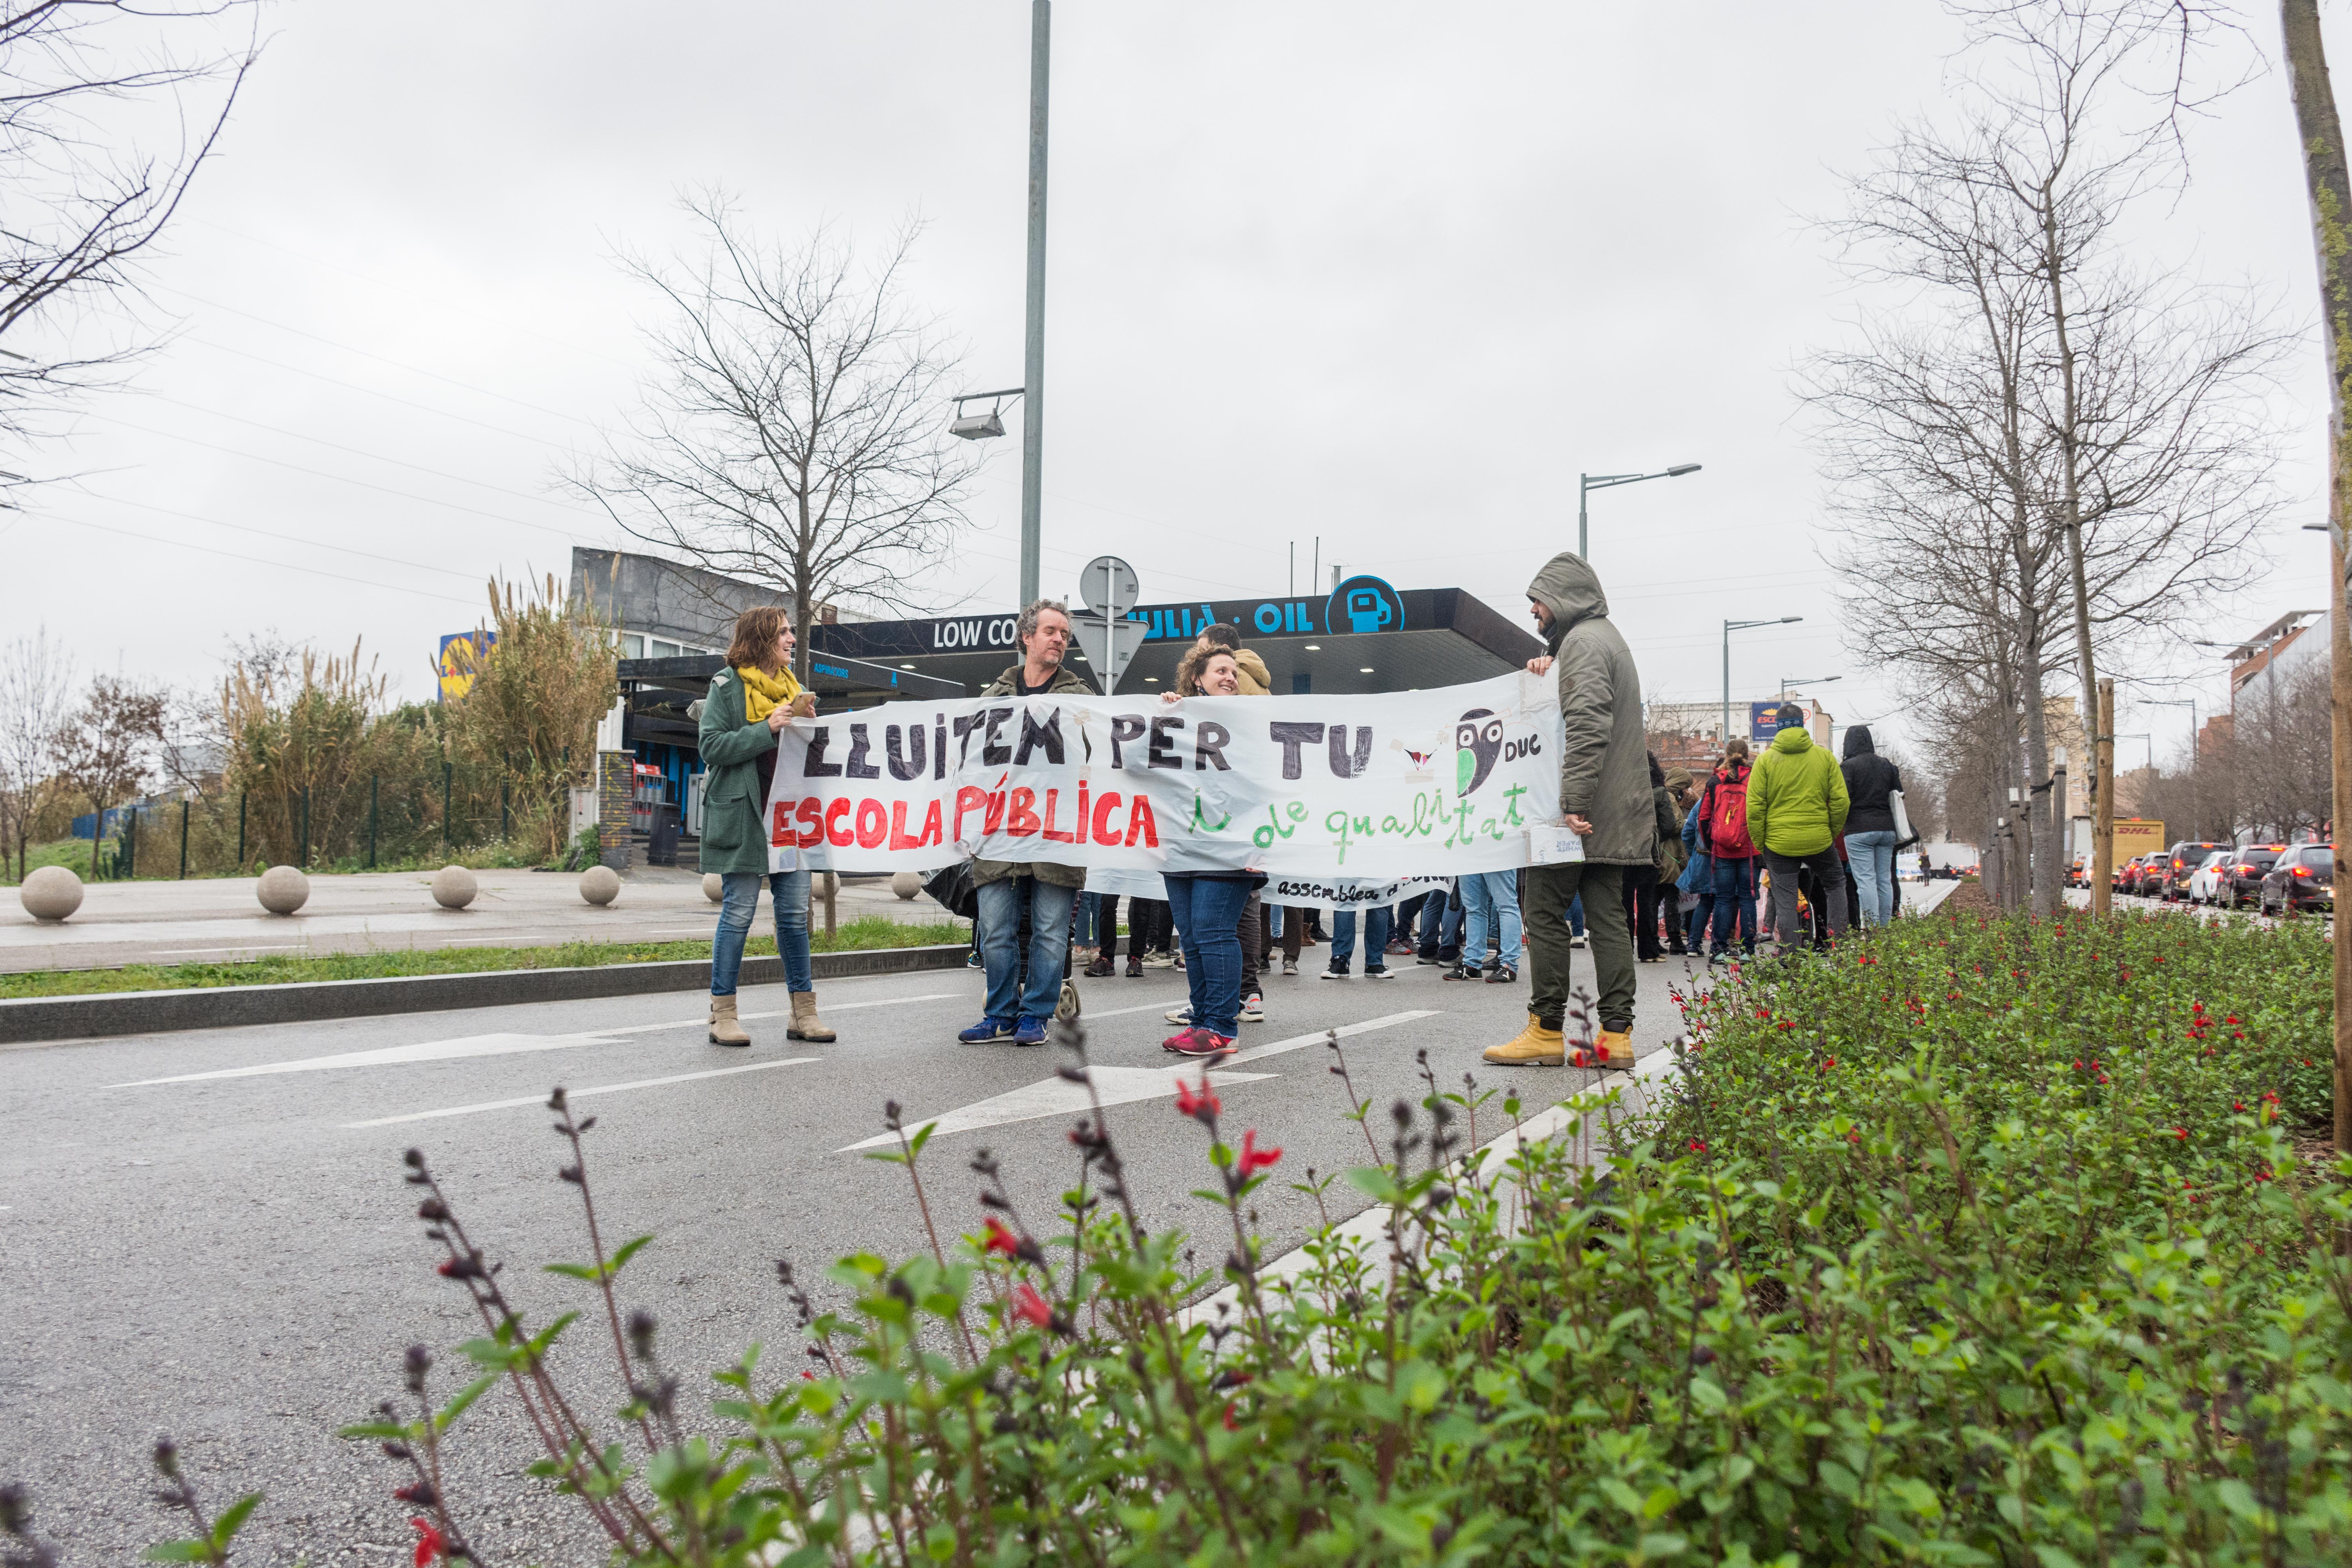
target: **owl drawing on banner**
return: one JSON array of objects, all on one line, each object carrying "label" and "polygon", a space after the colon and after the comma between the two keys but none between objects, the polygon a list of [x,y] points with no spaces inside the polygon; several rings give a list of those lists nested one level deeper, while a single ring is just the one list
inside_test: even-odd
[{"label": "owl drawing on banner", "polygon": [[1504,721],[1489,710],[1480,709],[1465,713],[1455,725],[1457,796],[1472,794],[1490,775],[1503,748]]}]

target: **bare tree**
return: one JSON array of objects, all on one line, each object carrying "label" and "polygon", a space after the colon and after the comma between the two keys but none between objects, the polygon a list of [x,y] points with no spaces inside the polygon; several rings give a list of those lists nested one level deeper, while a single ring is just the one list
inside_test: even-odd
[{"label": "bare tree", "polygon": [[[794,624],[805,628],[819,605],[845,601],[900,609],[919,603],[920,582],[950,557],[975,458],[945,431],[943,389],[959,364],[929,322],[910,314],[900,296],[913,233],[903,234],[869,271],[821,231],[795,250],[761,241],[723,197],[707,195],[688,204],[706,234],[707,252],[692,266],[627,258],[627,271],[660,296],[668,320],[648,332],[661,368],[627,437],[569,479],[628,532],[723,575],[774,582],[792,597]],[[797,656],[803,678],[812,648],[804,637]]]},{"label": "bare tree", "polygon": [[5,849],[13,845],[17,880],[26,875],[30,825],[55,763],[57,735],[69,710],[73,680],[72,659],[63,647],[49,641],[44,626],[29,637],[19,637],[0,652],[0,872],[6,870]]},{"label": "bare tree", "polygon": [[36,433],[41,413],[100,379],[125,356],[118,349],[53,351],[63,315],[71,310],[136,289],[135,266],[166,230],[217,142],[256,53],[250,0],[0,0],[0,433],[20,443]]},{"label": "bare tree", "polygon": [[58,731],[56,759],[59,781],[84,796],[102,820],[103,813],[137,794],[163,742],[168,694],[122,676],[104,673],[94,677],[80,705]]}]

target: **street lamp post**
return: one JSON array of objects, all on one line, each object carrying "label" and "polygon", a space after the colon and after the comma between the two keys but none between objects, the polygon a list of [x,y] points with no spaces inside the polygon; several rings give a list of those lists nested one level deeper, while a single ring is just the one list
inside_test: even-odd
[{"label": "street lamp post", "polygon": [[1033,0],[1025,317],[1022,523],[1019,602],[1024,607],[1039,597],[1041,575],[1043,346],[1045,270],[1048,93],[1050,39],[1050,0]]},{"label": "street lamp post", "polygon": [[1589,560],[1587,504],[1586,498],[1591,490],[1663,478],[1678,477],[1701,470],[1702,465],[1692,463],[1673,466],[1664,470],[1652,473],[1603,475],[1580,474],[1579,525],[1579,557]]},{"label": "street lamp post", "polygon": [[1832,675],[1820,678],[1781,678],[1780,688],[1780,700],[1785,701],[1791,688],[1829,683],[1838,680],[1843,677]]},{"label": "street lamp post", "polygon": [[1723,622],[1723,711],[1721,742],[1727,745],[1730,738],[1729,711],[1729,636],[1732,631],[1772,625],[1795,623],[1802,620],[1802,616],[1788,616],[1780,617],[1743,621],[1727,620]]}]

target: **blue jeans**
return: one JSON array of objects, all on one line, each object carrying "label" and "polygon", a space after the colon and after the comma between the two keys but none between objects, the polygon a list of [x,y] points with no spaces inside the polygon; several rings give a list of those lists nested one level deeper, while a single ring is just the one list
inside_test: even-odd
[{"label": "blue jeans", "polygon": [[1076,901],[1076,914],[1073,940],[1080,947],[1094,947],[1098,945],[1097,933],[1103,894],[1081,891]]},{"label": "blue jeans", "polygon": [[[1034,877],[1013,877],[983,884],[977,889],[980,941],[986,974],[986,1009],[990,1018],[1051,1020],[1057,1007],[1068,954],[1071,915],[1077,889],[1049,883]],[[1025,991],[1020,988],[1019,928],[1025,908],[1031,929]]]},{"label": "blue jeans", "polygon": [[1192,1024],[1228,1039],[1236,1035],[1243,974],[1243,959],[1239,926],[1252,890],[1247,881],[1179,874],[1163,876],[1172,916],[1185,957]]},{"label": "blue jeans", "polygon": [[778,951],[783,964],[789,992],[813,992],[808,920],[812,873],[804,869],[771,874],[729,873],[722,876],[722,906],[714,939],[710,991],[713,995],[736,995],[744,947],[754,919],[761,882],[766,880],[772,890]]},{"label": "blue jeans", "polygon": [[[1365,973],[1373,973],[1385,969],[1385,951],[1392,922],[1392,910],[1386,905],[1368,910],[1365,918],[1367,939]],[[1335,973],[1345,973],[1353,956],[1357,936],[1358,916],[1354,910],[1336,910],[1331,933],[1329,969]]]},{"label": "blue jeans", "polygon": [[1713,923],[1710,946],[1716,953],[1728,951],[1736,915],[1739,939],[1745,950],[1753,952],[1757,936],[1757,894],[1758,858],[1713,858],[1715,871]]},{"label": "blue jeans", "polygon": [[1864,925],[1876,926],[1890,923],[1893,917],[1893,866],[1896,835],[1891,830],[1874,830],[1846,835],[1849,861],[1857,885],[1861,915]]},{"label": "blue jeans", "polygon": [[1571,898],[1568,910],[1568,921],[1574,936],[1585,936],[1586,931],[1580,891],[1577,895]]},{"label": "blue jeans", "polygon": [[1499,931],[1499,963],[1515,971],[1519,967],[1523,937],[1516,871],[1500,871],[1462,876],[1457,883],[1465,911],[1462,936],[1461,963],[1475,968],[1484,963],[1490,919],[1497,924]]},{"label": "blue jeans", "polygon": [[[1464,910],[1443,890],[1429,893],[1417,911],[1421,933],[1417,947],[1419,957],[1436,961],[1449,947],[1460,953],[1463,931]],[[1386,945],[1384,940],[1377,947],[1383,951]]]}]

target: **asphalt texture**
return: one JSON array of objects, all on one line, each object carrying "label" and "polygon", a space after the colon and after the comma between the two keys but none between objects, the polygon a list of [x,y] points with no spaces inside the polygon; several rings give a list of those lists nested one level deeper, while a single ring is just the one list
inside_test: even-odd
[{"label": "asphalt texture", "polygon": [[[400,1394],[403,1350],[420,1342],[439,1353],[480,1331],[459,1288],[440,1278],[402,1172],[402,1151],[418,1146],[532,1321],[594,1304],[590,1289],[539,1267],[588,1258],[576,1192],[555,1177],[566,1153],[541,1102],[560,1083],[593,1116],[587,1162],[606,1245],[646,1232],[656,1237],[622,1276],[622,1300],[659,1318],[661,1352],[698,1411],[713,1391],[706,1376],[764,1342],[769,1379],[796,1375],[805,1352],[773,1268],[789,1257],[822,1309],[845,1303],[824,1267],[854,1251],[901,1258],[925,1244],[906,1173],[848,1147],[881,1131],[884,1101],[902,1101],[908,1125],[946,1118],[920,1167],[942,1231],[980,1229],[973,1152],[992,1150],[1025,1220],[1046,1231],[1078,1166],[1066,1136],[1076,1115],[1054,1048],[960,1045],[955,1032],[980,1017],[981,975],[962,970],[821,984],[834,1045],[787,1042],[782,986],[745,991],[751,1049],[709,1046],[698,996],[660,995],[0,1049],[0,1479],[29,1485],[38,1523],[70,1563],[127,1562],[174,1523],[150,1498],[149,1447],[167,1431],[210,1505],[264,1490],[240,1562],[406,1563],[413,1509],[393,1499],[402,1468],[335,1431]],[[1528,985],[1442,983],[1439,970],[1400,958],[1396,979],[1321,982],[1318,946],[1296,977],[1266,980],[1267,1022],[1247,1025],[1222,1092],[1228,1132],[1281,1147],[1286,1179],[1370,1161],[1320,1035],[1339,1026],[1357,1091],[1376,1108],[1423,1095],[1417,1051],[1446,1089],[1468,1071],[1541,1109],[1593,1079],[1578,1069],[1492,1069],[1477,1055],[1523,1026]],[[1090,1052],[1147,1225],[1188,1228],[1222,1254],[1218,1213],[1189,1193],[1209,1182],[1204,1131],[1175,1111],[1164,1010],[1184,1000],[1184,974],[1080,980]],[[574,1510],[522,1474],[536,1454],[509,1393],[499,1389],[460,1422],[449,1456],[452,1498],[488,1562],[594,1562],[602,1553]],[[586,1406],[607,1411],[622,1402],[608,1332],[592,1311],[557,1352],[556,1365]],[[1684,959],[1642,967],[1636,1053],[1662,1049],[1679,1026],[1672,992],[1700,981]],[[1256,1200],[1270,1257],[1307,1238],[1314,1203],[1275,1182]],[[453,1353],[433,1373],[445,1395],[468,1376]],[[1361,1205],[1344,1183],[1330,1189],[1334,1219]],[[1504,1130],[1499,1102],[1478,1118],[1479,1141]]]}]

